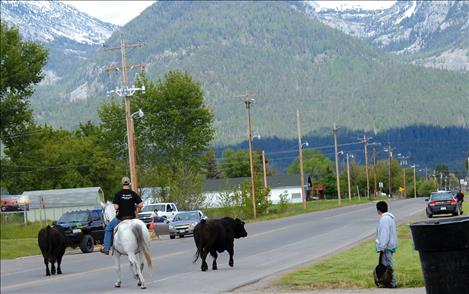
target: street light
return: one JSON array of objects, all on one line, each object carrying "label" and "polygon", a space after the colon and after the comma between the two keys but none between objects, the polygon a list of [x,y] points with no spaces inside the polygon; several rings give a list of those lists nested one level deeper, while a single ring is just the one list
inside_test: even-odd
[{"label": "street light", "polygon": [[131,116],[133,119],[134,115],[138,114],[139,118],[143,118],[144,116],[144,111],[143,113],[142,109],[139,109],[136,113],[135,111],[132,115],[131,113]]}]

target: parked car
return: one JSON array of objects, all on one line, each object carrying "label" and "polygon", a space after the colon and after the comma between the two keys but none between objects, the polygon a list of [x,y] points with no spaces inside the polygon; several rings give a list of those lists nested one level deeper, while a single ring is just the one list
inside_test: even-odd
[{"label": "parked car", "polygon": [[450,192],[442,191],[438,191],[440,192],[435,192],[431,194],[429,198],[424,201],[427,201],[426,210],[426,215],[430,218],[437,214],[451,214],[454,216],[460,215],[461,208],[457,202],[454,195]]},{"label": "parked car", "polygon": [[152,215],[155,209],[159,210],[158,211],[158,216],[161,217],[165,218],[169,220],[172,220],[175,215],[176,215],[178,211],[177,206],[173,203],[155,203],[153,204],[146,204],[141,211],[138,216],[138,218],[147,223],[149,223]]},{"label": "parked car", "polygon": [[53,222],[53,224],[61,226],[64,230],[65,236],[67,237],[69,245],[73,248],[79,247],[83,253],[88,253],[93,252],[95,244],[99,243],[102,244],[104,239],[104,232],[105,226],[101,209],[94,209],[90,210],[82,210],[67,212],[62,215],[58,220]]},{"label": "parked car", "polygon": [[186,235],[193,234],[194,227],[203,219],[207,217],[201,212],[203,211],[198,210],[194,211],[189,211],[179,212],[169,224],[169,234],[171,239],[173,239],[178,235],[181,239]]}]

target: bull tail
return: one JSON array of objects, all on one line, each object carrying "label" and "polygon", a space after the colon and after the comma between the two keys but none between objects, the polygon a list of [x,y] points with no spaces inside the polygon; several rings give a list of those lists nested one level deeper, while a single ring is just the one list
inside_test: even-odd
[{"label": "bull tail", "polygon": [[136,238],[138,247],[143,253],[145,257],[147,264],[148,267],[151,271],[152,267],[152,261],[151,256],[149,250],[148,242],[144,239],[143,232],[144,227],[142,226],[134,225],[133,227],[132,225],[132,230]]},{"label": "bull tail", "polygon": [[199,250],[199,248],[197,248],[197,250],[194,256],[194,258],[193,263],[196,263],[200,255]]},{"label": "bull tail", "polygon": [[47,256],[49,259],[52,255],[52,244],[50,234],[51,229],[50,225],[47,225],[45,232],[45,235],[47,247]]},{"label": "bull tail", "polygon": [[[198,235],[197,232],[194,232],[194,238],[196,243],[197,249],[196,254],[195,252],[193,263],[196,263],[200,255],[202,250],[203,250],[203,247],[201,243],[200,236],[196,236]],[[198,226],[204,226],[206,223],[206,219],[201,219]]]}]

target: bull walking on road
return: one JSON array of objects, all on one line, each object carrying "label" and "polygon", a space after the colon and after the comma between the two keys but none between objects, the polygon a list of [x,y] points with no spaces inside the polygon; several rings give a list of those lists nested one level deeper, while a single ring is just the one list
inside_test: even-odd
[{"label": "bull walking on road", "polygon": [[[52,227],[48,225],[47,227],[40,230],[38,234],[38,244],[44,258],[44,263],[46,267],[46,276],[50,276],[52,274],[56,274],[55,262],[57,265],[57,274],[62,274],[61,265],[62,258],[65,252],[67,245],[66,238],[60,227]],[[51,262],[51,272],[49,269],[48,263]]]},{"label": "bull walking on road", "polygon": [[239,239],[248,235],[244,227],[244,222],[239,219],[235,219],[228,217],[224,217],[226,218],[209,220],[202,219],[198,225],[194,228],[194,239],[197,249],[193,263],[197,261],[200,255],[202,260],[201,271],[207,271],[208,267],[206,260],[208,253],[214,258],[212,265],[212,270],[217,270],[217,264],[216,260],[218,256],[217,252],[221,253],[226,250],[230,254],[229,264],[230,268],[234,266],[233,256],[234,254],[234,239]]}]

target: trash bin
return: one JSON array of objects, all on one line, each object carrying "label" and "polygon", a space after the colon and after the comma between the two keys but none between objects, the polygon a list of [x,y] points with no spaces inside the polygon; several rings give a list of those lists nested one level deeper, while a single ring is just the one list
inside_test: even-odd
[{"label": "trash bin", "polygon": [[458,218],[437,219],[419,222],[410,224],[415,250],[419,251],[420,260],[424,278],[426,291],[427,294],[441,294],[445,293],[458,294],[465,294],[469,293],[469,217],[456,217]]}]

